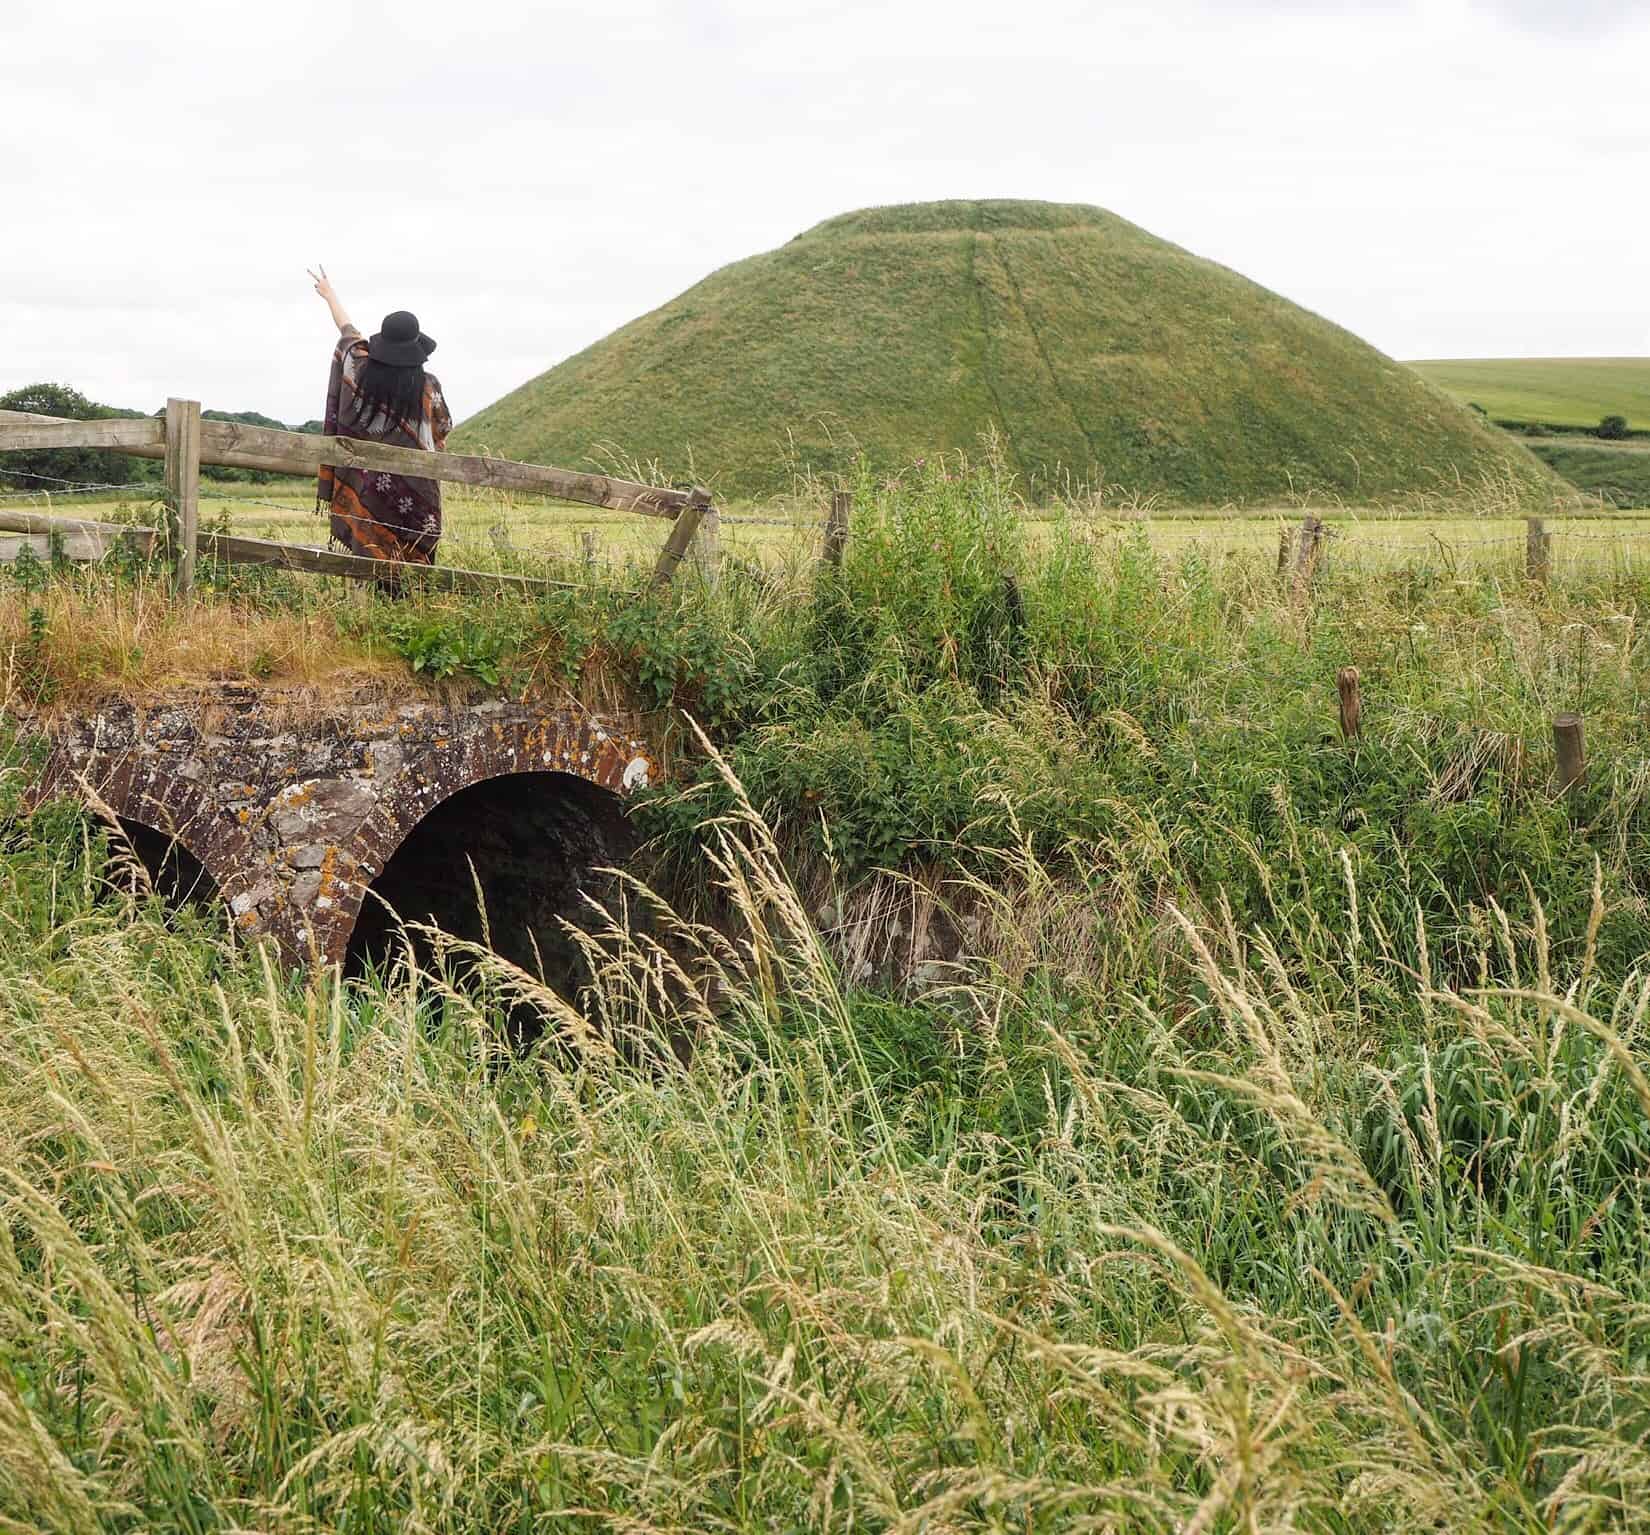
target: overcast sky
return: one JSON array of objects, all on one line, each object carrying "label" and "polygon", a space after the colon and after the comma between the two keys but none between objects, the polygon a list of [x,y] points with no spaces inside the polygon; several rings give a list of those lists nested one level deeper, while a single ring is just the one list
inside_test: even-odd
[{"label": "overcast sky", "polygon": [[303,268],[322,260],[365,331],[390,308],[412,307],[441,345],[433,364],[460,419],[730,260],[773,247],[827,216],[867,205],[947,197],[1027,197],[1098,204],[1283,293],[1399,356],[1618,355],[1650,352],[1650,138],[1643,109],[1650,72],[1650,7],[1627,0],[1159,0],[1141,4],[866,0],[593,0],[576,6],[461,0],[271,5],[10,1],[0,9],[0,391],[42,379],[70,382],[102,401],[150,409],[172,394],[299,421],[320,413],[332,332]]}]

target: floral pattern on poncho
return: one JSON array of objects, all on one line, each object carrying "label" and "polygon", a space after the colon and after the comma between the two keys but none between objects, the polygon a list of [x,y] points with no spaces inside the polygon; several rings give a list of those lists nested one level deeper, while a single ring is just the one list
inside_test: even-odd
[{"label": "floral pattern on poncho", "polygon": [[[323,466],[318,475],[317,509],[329,509],[331,536],[352,553],[386,560],[432,564],[443,524],[439,481],[373,470]],[[368,342],[352,325],[342,332],[333,354],[324,420],[326,434],[442,452],[452,421],[437,378],[426,371],[420,416],[415,422],[363,398],[359,388],[360,371],[368,359]]]}]

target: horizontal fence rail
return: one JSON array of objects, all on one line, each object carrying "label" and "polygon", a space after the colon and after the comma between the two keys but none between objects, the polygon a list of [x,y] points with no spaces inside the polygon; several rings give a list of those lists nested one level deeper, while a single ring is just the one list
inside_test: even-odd
[{"label": "horizontal fence rail", "polygon": [[[506,573],[475,571],[457,567],[399,564],[312,546],[210,532],[196,533],[197,556],[213,563],[271,566],[301,573],[338,576],[354,580],[381,580],[389,569],[421,589],[465,591],[577,589],[574,583]],[[143,558],[164,549],[166,536],[157,529],[62,516],[0,509],[0,532],[61,539],[65,558],[100,560],[122,547]]]},{"label": "horizontal fence rail", "polygon": [[[561,468],[479,456],[429,452],[358,439],[303,433],[202,419],[200,426],[202,464],[304,476],[314,474],[323,466],[378,470],[449,482],[543,495],[582,504],[674,520],[690,503],[695,493]],[[151,459],[165,458],[165,419],[78,421],[0,410],[0,451],[70,447],[105,449]]]},{"label": "horizontal fence rail", "polygon": [[654,584],[668,584],[708,513],[715,522],[715,507],[701,486],[685,491],[556,467],[478,456],[430,452],[359,439],[303,433],[201,419],[197,402],[172,400],[164,417],[79,421],[0,409],[0,452],[62,448],[90,448],[167,461],[168,530],[136,529],[28,513],[0,513],[0,529],[29,533],[60,533],[106,550],[120,539],[149,553],[158,546],[174,558],[180,592],[192,587],[194,553],[229,563],[260,564],[362,580],[416,574],[421,585],[454,590],[549,587],[566,584],[532,578],[373,559],[310,546],[199,532],[197,524],[198,469],[201,464],[307,476],[326,466],[379,471],[535,495],[670,520],[674,524],[654,570]]}]

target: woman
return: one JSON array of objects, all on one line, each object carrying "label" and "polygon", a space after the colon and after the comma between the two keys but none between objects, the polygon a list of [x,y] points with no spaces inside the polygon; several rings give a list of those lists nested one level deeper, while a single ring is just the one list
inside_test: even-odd
[{"label": "woman", "polygon": [[[345,312],[323,268],[309,273],[341,333],[332,360],[324,420],[326,434],[442,452],[452,422],[438,380],[423,367],[437,343],[421,333],[416,316],[403,310],[385,316],[380,332],[365,340]],[[319,470],[317,508],[330,507],[330,534],[353,554],[406,563],[431,564],[441,532],[441,495],[438,481],[374,470],[324,466]]]}]

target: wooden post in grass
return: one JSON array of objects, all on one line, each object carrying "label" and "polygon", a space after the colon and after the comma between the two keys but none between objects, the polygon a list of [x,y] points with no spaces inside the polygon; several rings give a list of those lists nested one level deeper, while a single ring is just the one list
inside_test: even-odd
[{"label": "wooden post in grass", "polygon": [[1277,560],[1277,575],[1280,583],[1286,575],[1288,569],[1291,550],[1291,537],[1289,528],[1285,525],[1279,528],[1279,544]]},{"label": "wooden post in grass", "polygon": [[1573,713],[1564,713],[1555,717],[1552,725],[1556,760],[1556,787],[1560,793],[1573,794],[1585,786],[1586,772],[1583,725],[1581,718]]},{"label": "wooden post in grass", "polygon": [[586,530],[579,533],[579,541],[581,560],[587,577],[593,574],[596,560],[595,535],[593,531]]},{"label": "wooden post in grass", "polygon": [[1361,708],[1360,675],[1357,668],[1348,666],[1337,670],[1336,683],[1339,695],[1340,726],[1343,739],[1350,743],[1361,735]]},{"label": "wooden post in grass", "polygon": [[854,496],[848,491],[838,491],[833,493],[824,533],[822,556],[823,563],[840,568],[846,546]]},{"label": "wooden post in grass", "polygon": [[652,584],[656,587],[670,584],[677,568],[696,534],[700,523],[710,504],[709,492],[701,486],[694,486],[690,492],[688,503],[678,512],[670,534],[660,555],[652,579]]},{"label": "wooden post in grass", "polygon": [[168,551],[173,563],[173,589],[176,596],[188,597],[193,591],[199,518],[199,477],[201,446],[201,408],[199,402],[175,399],[167,399],[164,437]]},{"label": "wooden post in grass", "polygon": [[1548,581],[1550,568],[1551,536],[1545,529],[1543,519],[1536,517],[1526,518],[1526,573],[1529,580],[1545,585]]},{"label": "wooden post in grass", "polygon": [[1324,535],[1324,526],[1316,516],[1309,512],[1304,516],[1300,531],[1300,539],[1294,567],[1293,585],[1295,598],[1300,601],[1309,594]]},{"label": "wooden post in grass", "polygon": [[720,511],[711,505],[703,513],[691,550],[691,561],[707,585],[714,588],[719,580],[720,548]]}]

